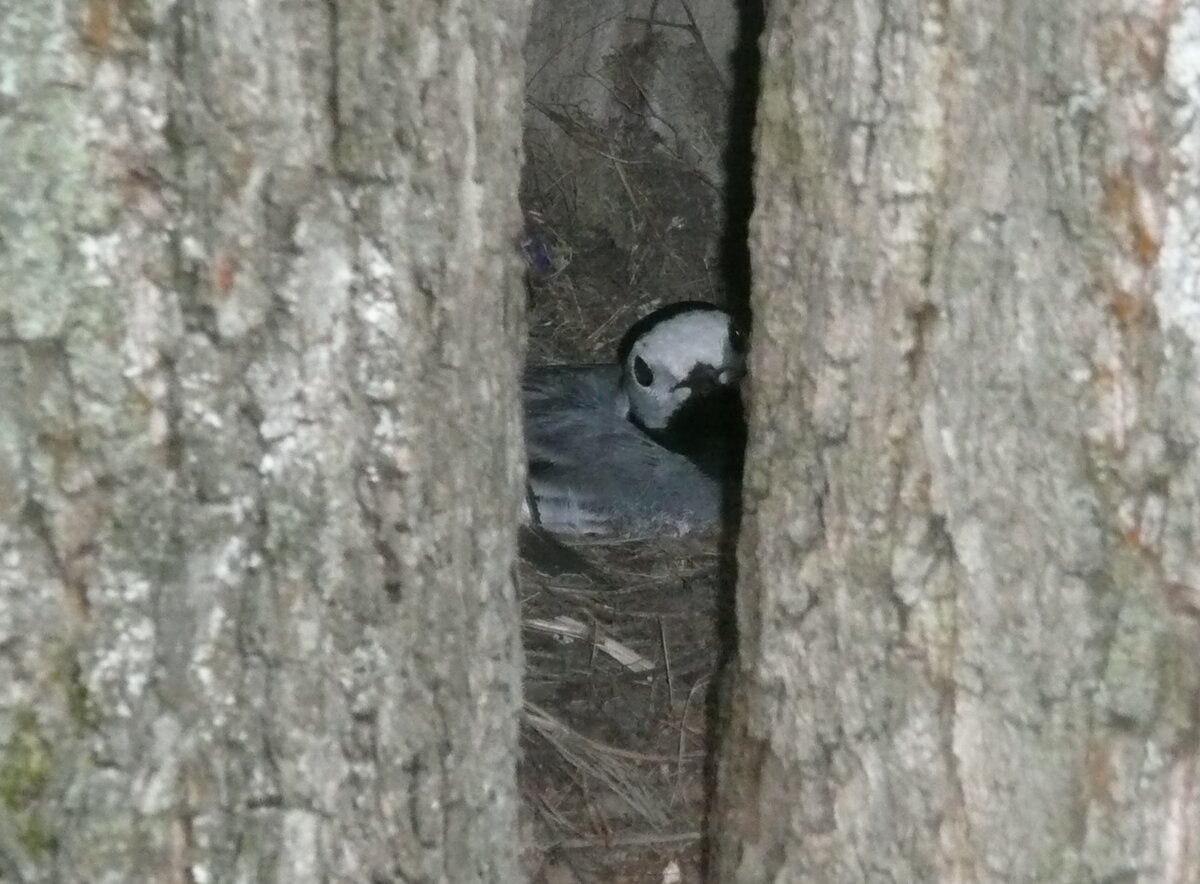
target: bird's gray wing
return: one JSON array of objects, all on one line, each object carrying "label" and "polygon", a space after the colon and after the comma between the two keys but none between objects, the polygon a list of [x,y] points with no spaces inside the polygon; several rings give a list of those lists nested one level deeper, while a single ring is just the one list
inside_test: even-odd
[{"label": "bird's gray wing", "polygon": [[528,460],[528,480],[536,508],[535,520],[549,530],[574,534],[612,534],[611,514],[597,497],[597,489],[590,479],[596,469],[601,471],[612,447],[604,441],[610,439],[618,417],[618,369],[612,365],[562,365],[558,366],[534,366],[527,369],[522,382],[526,449]]},{"label": "bird's gray wing", "polygon": [[547,366],[528,371],[523,384],[529,483],[539,524],[556,533],[599,535],[680,532],[716,519],[721,494],[718,486],[685,457],[665,449],[627,419],[619,403],[618,372],[615,366]]},{"label": "bird's gray wing", "polygon": [[609,429],[617,417],[618,384],[619,374],[614,365],[551,365],[530,367],[526,370],[522,383],[525,435],[527,455],[532,465],[550,466],[577,462],[577,458],[588,453],[580,450],[579,442]]}]

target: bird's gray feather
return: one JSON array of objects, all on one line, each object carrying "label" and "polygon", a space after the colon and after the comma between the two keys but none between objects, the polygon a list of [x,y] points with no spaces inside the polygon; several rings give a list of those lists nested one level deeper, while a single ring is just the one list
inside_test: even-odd
[{"label": "bird's gray feather", "polygon": [[701,471],[691,460],[658,444],[627,419],[619,384],[620,368],[614,364],[537,366],[528,368],[523,379],[526,441],[530,482],[539,521],[548,530],[574,534],[643,535],[685,532],[718,524],[721,515],[722,483]]}]

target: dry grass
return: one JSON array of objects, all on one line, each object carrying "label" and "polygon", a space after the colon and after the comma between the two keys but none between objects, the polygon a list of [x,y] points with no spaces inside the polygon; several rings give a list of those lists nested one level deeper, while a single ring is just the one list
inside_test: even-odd
[{"label": "dry grass", "polygon": [[592,362],[612,359],[613,344],[638,317],[663,304],[686,299],[722,301],[717,264],[718,222],[714,187],[641,135],[620,132],[582,133],[581,126],[559,125],[566,137],[550,145],[531,135],[527,140],[521,199],[526,209],[527,247],[537,254],[531,265],[528,310],[530,338],[529,359],[534,362]]},{"label": "dry grass", "polygon": [[590,878],[583,867],[612,875],[615,868],[660,870],[672,861],[683,869],[697,869],[703,820],[706,754],[709,747],[708,694],[720,651],[715,625],[718,600],[716,538],[709,536],[674,540],[571,544],[587,563],[585,574],[548,575],[523,562],[520,581],[526,645],[526,706],[523,744],[522,785],[533,858],[540,864],[567,851],[583,880],[618,880],[611,877]]}]

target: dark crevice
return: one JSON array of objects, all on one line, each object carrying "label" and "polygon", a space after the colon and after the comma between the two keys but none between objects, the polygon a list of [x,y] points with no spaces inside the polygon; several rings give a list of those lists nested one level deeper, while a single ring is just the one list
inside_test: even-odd
[{"label": "dark crevice", "polygon": [[342,122],[340,104],[339,14],[337,0],[326,0],[326,8],[328,13],[329,45],[329,81],[327,99],[331,129],[331,144],[330,153],[336,168],[341,166],[340,159],[340,151],[342,136]]},{"label": "dark crevice", "polygon": [[[727,295],[727,305],[744,327],[751,328],[751,260],[748,242],[749,224],[754,204],[753,171],[753,143],[760,79],[761,55],[759,41],[765,19],[762,0],[740,0],[738,7],[739,26],[737,43],[731,57],[733,79],[730,104],[729,138],[724,157],[726,184],[724,207],[725,225],[721,242],[721,268]],[[725,510],[731,515],[722,535],[719,578],[721,590],[717,628],[722,648],[719,663],[723,667],[736,653],[736,614],[734,592],[737,582],[736,548],[740,525],[740,481],[727,490],[729,500]]]},{"label": "dark crevice", "polygon": [[[760,39],[765,23],[764,0],[738,0],[738,36],[731,58],[732,79],[728,123],[728,139],[723,159],[726,182],[723,209],[724,225],[720,245],[720,268],[727,299],[726,304],[743,328],[752,328],[751,292],[752,286],[751,258],[748,240],[750,221],[754,206],[754,140],[761,71]],[[741,518],[741,478],[725,489],[727,520],[722,532],[719,559],[716,633],[719,641],[718,671],[726,670],[737,652],[737,622],[736,591],[738,580],[737,549]],[[713,728],[705,775],[710,795],[715,784],[716,744],[719,729]],[[709,692],[711,722],[719,722],[721,710],[716,688]]]},{"label": "dark crevice", "polygon": [[738,37],[731,59],[732,78],[728,117],[728,140],[723,157],[726,182],[723,203],[724,228],[720,245],[720,268],[729,308],[746,327],[750,327],[751,260],[748,244],[749,224],[754,205],[754,139],[760,80],[761,56],[759,41],[765,22],[765,9],[762,0],[738,0]]},{"label": "dark crevice", "polygon": [[[738,36],[731,58],[732,80],[728,121],[728,140],[723,157],[725,188],[723,207],[724,226],[720,243],[720,270],[728,307],[743,328],[753,328],[751,303],[752,269],[748,238],[754,203],[754,144],[762,58],[760,40],[765,24],[764,0],[738,0]],[[703,853],[702,880],[713,880],[713,849],[720,839],[711,837],[721,810],[716,806],[722,740],[737,738],[721,726],[730,712],[731,690],[738,644],[736,591],[738,583],[737,550],[741,519],[741,478],[726,489],[727,522],[722,531],[719,554],[716,636],[720,644],[716,677],[706,697],[709,724],[704,773],[710,848]]]}]

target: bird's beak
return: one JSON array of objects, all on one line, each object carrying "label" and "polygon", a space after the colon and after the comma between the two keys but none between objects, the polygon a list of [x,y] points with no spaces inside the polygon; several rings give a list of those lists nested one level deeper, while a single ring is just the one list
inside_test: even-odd
[{"label": "bird's beak", "polygon": [[702,395],[714,392],[724,386],[721,380],[719,372],[711,366],[701,365],[694,368],[685,379],[675,385],[675,389],[688,389],[694,394]]},{"label": "bird's beak", "polygon": [[717,378],[719,383],[723,386],[730,387],[737,386],[746,377],[746,369],[744,363],[735,367],[726,369],[718,374]]}]

